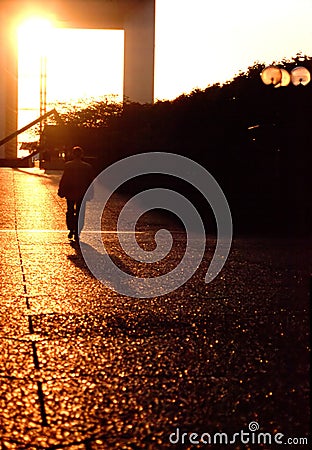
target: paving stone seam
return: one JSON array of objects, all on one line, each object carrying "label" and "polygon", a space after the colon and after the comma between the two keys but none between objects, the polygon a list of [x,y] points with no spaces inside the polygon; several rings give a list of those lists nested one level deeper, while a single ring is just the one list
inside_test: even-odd
[{"label": "paving stone seam", "polygon": [[[20,240],[18,232],[17,202],[17,191],[16,184],[15,173],[16,172],[12,171],[13,196],[14,210],[14,218],[16,237],[17,244],[23,283],[23,287],[25,295],[26,308],[30,310],[30,305],[28,296],[26,279]],[[42,424],[42,426],[48,426],[47,417],[45,407],[44,396],[42,388],[42,382],[37,380],[37,394]],[[40,368],[36,345],[36,344],[33,340],[31,343],[32,347],[32,351],[34,366],[37,371]],[[34,334],[34,331],[32,319],[32,315],[28,315],[28,320],[29,330],[30,334]]]}]

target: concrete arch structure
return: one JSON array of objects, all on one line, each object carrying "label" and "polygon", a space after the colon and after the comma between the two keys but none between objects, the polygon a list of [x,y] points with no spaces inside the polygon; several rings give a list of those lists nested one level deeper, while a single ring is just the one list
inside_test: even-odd
[{"label": "concrete arch structure", "polygon": [[[100,29],[123,29],[125,34],[124,49],[124,99],[140,103],[152,103],[154,99],[154,58],[155,36],[155,0],[49,0],[43,1],[19,0],[2,0],[0,6],[0,139],[12,133],[17,129],[18,90],[17,56],[16,27],[21,18],[34,15],[52,18],[54,23],[63,28]],[[16,141],[12,140],[0,148],[0,158],[15,158],[17,153]]]}]

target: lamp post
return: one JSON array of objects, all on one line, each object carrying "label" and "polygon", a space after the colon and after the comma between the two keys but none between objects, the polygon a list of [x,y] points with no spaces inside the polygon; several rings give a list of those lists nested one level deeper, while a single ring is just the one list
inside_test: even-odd
[{"label": "lamp post", "polygon": [[[40,116],[46,115],[47,110],[47,57],[51,43],[52,37],[52,33],[53,29],[51,23],[46,19],[41,19],[37,24],[38,29],[40,38],[40,42],[38,46],[40,57]],[[42,121],[40,124],[40,136],[41,136],[46,121]]]},{"label": "lamp post", "polygon": [[[46,55],[41,55],[40,58],[40,116],[41,116],[45,115],[47,111],[46,106],[47,108],[47,83],[46,85],[47,79],[47,59]],[[44,125],[44,121],[40,121],[40,137],[42,134]]]}]

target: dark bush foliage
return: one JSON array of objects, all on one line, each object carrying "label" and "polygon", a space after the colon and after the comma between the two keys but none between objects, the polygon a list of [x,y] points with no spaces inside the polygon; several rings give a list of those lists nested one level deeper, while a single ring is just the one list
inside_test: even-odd
[{"label": "dark bush foliage", "polygon": [[[109,141],[109,153],[107,141],[102,145],[103,151],[99,153],[99,164],[103,167],[127,155],[149,151],[169,151],[187,156],[201,164],[214,175],[228,198],[239,231],[255,229],[291,233],[311,229],[311,190],[312,144],[310,123],[312,115],[312,82],[304,87],[291,85],[284,87],[276,88],[262,84],[260,74],[265,65],[257,63],[222,86],[218,84],[180,96],[172,101],[159,101],[152,105],[127,103],[122,110],[121,105],[97,103],[84,110],[71,113],[64,117],[67,124],[102,127],[106,128],[105,139]],[[312,75],[312,58],[298,54],[294,59],[282,61],[276,65],[289,71],[299,65],[308,68]]]}]

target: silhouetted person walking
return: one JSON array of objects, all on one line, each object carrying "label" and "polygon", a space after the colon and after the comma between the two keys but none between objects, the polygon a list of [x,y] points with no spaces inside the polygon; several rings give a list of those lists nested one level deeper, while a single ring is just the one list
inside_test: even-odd
[{"label": "silhouetted person walking", "polygon": [[[83,153],[83,149],[77,146],[73,148],[72,153],[73,159],[65,163],[64,171],[59,184],[58,194],[61,198],[65,197],[67,201],[66,223],[69,231],[68,238],[78,240],[78,219],[80,211],[84,214],[84,211],[81,211],[82,201],[85,194],[94,177],[92,165],[82,161]],[[89,199],[90,200],[92,198],[92,194]]]}]

